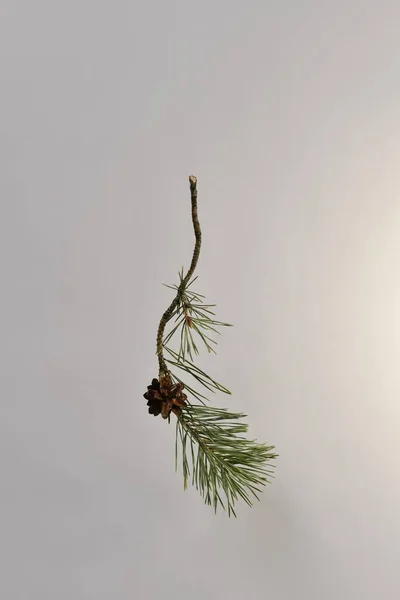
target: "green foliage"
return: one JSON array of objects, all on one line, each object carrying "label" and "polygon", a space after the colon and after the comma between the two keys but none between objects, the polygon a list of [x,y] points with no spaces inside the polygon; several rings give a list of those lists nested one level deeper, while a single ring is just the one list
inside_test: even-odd
[{"label": "green foliage", "polygon": [[182,463],[185,489],[191,474],[193,483],[200,492],[206,503],[213,506],[216,513],[218,504],[228,511],[228,516],[235,515],[234,504],[240,497],[251,507],[253,498],[259,499],[260,487],[268,483],[268,476],[272,476],[272,466],[269,462],[277,456],[272,451],[274,446],[259,444],[240,435],[247,432],[247,424],[236,422],[247,415],[239,413],[231,413],[224,409],[195,405],[191,405],[184,409],[177,421],[176,446],[176,470],[178,462],[178,437],[182,445]]},{"label": "green foliage", "polygon": [[179,273],[180,281],[180,285],[165,286],[178,291],[178,304],[171,316],[176,316],[175,323],[178,322],[165,338],[164,346],[180,328],[181,329],[180,338],[180,350],[178,356],[178,360],[182,359],[184,362],[186,354],[193,360],[193,352],[198,355],[199,351],[194,338],[195,333],[204,344],[209,352],[217,353],[210,344],[218,344],[207,334],[212,331],[220,336],[220,332],[215,328],[218,326],[233,326],[230,324],[221,322],[214,319],[215,313],[209,309],[217,305],[203,304],[203,295],[193,292],[188,289],[197,278],[197,276],[190,281],[186,287],[181,291],[183,279],[183,268],[181,273]]},{"label": "green foliage", "polygon": [[[182,381],[175,373],[169,370],[174,381],[184,383],[186,391],[198,400],[200,404],[188,403],[177,418],[176,431],[176,470],[178,466],[178,441],[181,443],[182,466],[185,490],[189,480],[197,488],[207,504],[212,505],[215,511],[219,505],[228,511],[229,516],[236,516],[234,505],[240,497],[250,506],[254,498],[258,500],[261,489],[273,475],[273,466],[270,462],[278,456],[272,452],[273,446],[258,443],[254,440],[248,440],[242,435],[247,432],[248,426],[240,420],[247,415],[205,405],[209,398]],[[202,343],[209,352],[215,353],[215,342],[210,336],[211,332],[220,334],[217,327],[227,327],[232,325],[215,320],[215,313],[210,309],[216,305],[203,304],[203,296],[188,289],[197,277],[184,286],[182,269],[179,286],[166,286],[177,291],[177,303],[171,318],[176,317],[174,325],[163,341],[163,348],[167,353],[166,363],[189,375],[210,392],[220,392],[231,394],[229,390],[203,371],[193,363],[194,355],[199,355],[199,347]],[[167,346],[175,334],[179,339],[179,350],[176,351]]]}]

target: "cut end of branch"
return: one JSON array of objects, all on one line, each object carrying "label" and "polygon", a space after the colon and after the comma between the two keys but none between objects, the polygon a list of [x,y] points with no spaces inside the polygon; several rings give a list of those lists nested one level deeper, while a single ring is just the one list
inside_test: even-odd
[{"label": "cut end of branch", "polygon": [[193,175],[190,175],[189,178],[190,185],[191,189],[196,187],[197,181],[197,177]]}]

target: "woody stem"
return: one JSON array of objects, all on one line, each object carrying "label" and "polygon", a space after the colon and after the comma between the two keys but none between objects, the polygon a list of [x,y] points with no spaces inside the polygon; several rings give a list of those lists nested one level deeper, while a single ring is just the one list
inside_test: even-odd
[{"label": "woody stem", "polygon": [[197,209],[197,178],[194,176],[189,176],[190,189],[191,195],[191,205],[192,219],[195,236],[195,244],[190,267],[186,275],[182,280],[178,288],[176,296],[162,316],[159,325],[157,335],[157,353],[159,365],[159,376],[167,374],[168,368],[163,353],[163,341],[165,328],[168,322],[171,318],[196,268],[200,253],[201,243],[201,232]]}]

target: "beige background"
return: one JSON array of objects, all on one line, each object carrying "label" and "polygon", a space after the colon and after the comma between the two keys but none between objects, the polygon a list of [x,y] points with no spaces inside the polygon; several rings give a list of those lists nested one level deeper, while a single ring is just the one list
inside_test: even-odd
[{"label": "beige background", "polygon": [[[400,254],[400,4],[396,1],[191,2],[3,0],[0,10],[1,112],[0,123],[2,284],[1,336],[4,356],[1,362],[1,597],[7,600],[249,599],[300,600],[398,600],[400,548],[399,392],[400,318],[399,258]],[[202,362],[234,392],[231,398],[220,396],[214,402],[248,412],[252,435],[275,444],[280,455],[275,481],[252,510],[240,505],[238,521],[211,512],[194,491],[182,492],[182,477],[173,473],[174,428],[148,416],[142,395],[156,371],[155,338],[157,323],[172,294],[161,283],[175,283],[180,266],[188,266],[192,245],[187,177],[192,172],[199,178],[199,209],[205,243],[198,270],[198,290],[219,306],[217,316],[236,325],[222,336],[217,357]]]}]

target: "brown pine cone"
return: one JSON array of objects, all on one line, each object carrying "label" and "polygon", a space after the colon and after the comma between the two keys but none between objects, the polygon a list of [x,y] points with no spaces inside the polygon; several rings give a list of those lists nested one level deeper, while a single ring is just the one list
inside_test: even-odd
[{"label": "brown pine cone", "polygon": [[153,414],[155,417],[161,414],[164,419],[168,418],[171,412],[171,411],[178,415],[181,411],[182,407],[186,406],[187,395],[183,393],[184,385],[181,383],[173,384],[171,377],[168,374],[161,378],[161,384],[158,379],[154,378],[150,386],[147,387],[147,392],[143,395],[147,402],[147,406],[149,406],[149,414]]}]

